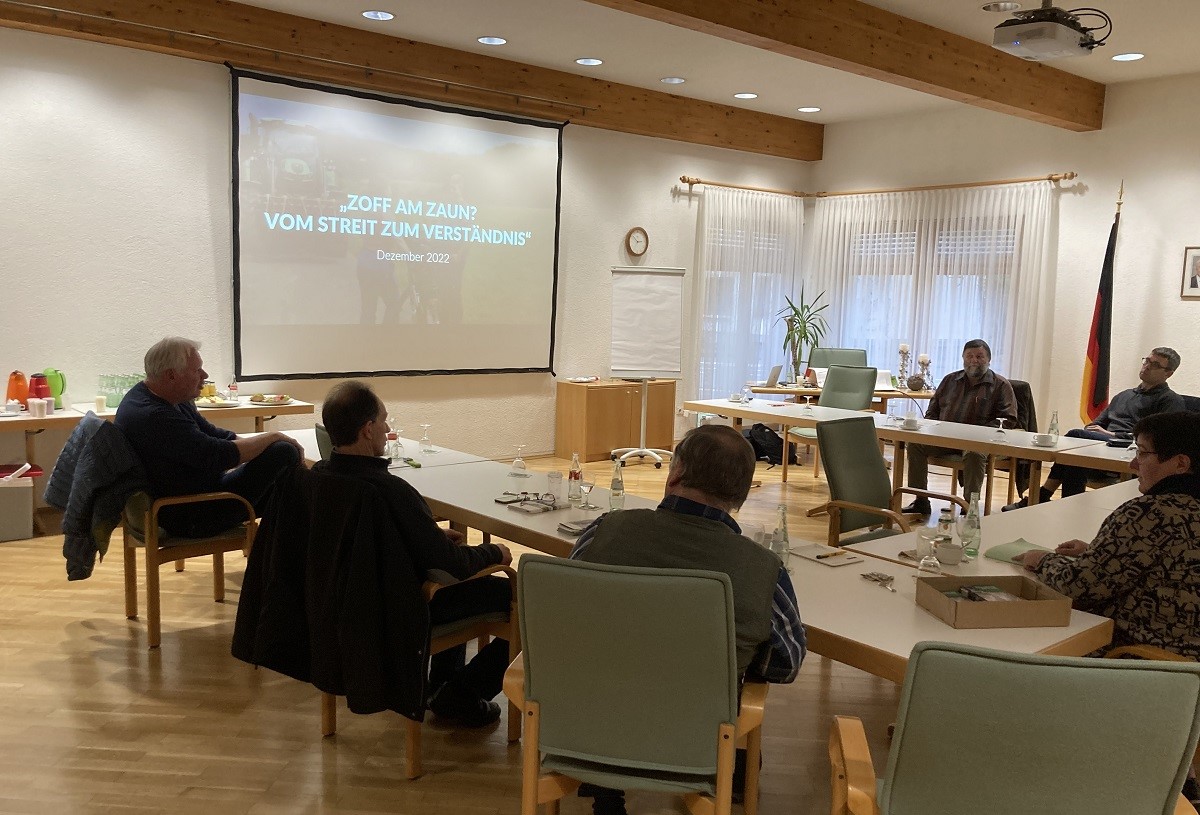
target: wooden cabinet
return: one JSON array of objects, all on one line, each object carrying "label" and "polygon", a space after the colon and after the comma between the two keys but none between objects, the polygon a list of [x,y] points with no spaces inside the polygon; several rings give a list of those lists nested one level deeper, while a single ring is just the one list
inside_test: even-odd
[{"label": "wooden cabinet", "polygon": [[[620,381],[602,381],[586,383],[558,382],[556,414],[556,456],[569,459],[573,452],[579,452],[582,463],[609,459],[612,449],[640,446],[641,383]],[[647,384],[648,401],[646,447],[670,450],[673,446],[675,395],[675,380],[654,380]]]}]

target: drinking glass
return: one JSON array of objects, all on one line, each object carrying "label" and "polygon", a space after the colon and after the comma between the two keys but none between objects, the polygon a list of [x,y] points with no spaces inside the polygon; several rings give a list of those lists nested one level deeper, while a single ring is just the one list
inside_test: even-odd
[{"label": "drinking glass", "polygon": [[579,485],[583,501],[579,508],[586,511],[592,511],[600,509],[600,506],[590,503],[590,495],[595,485],[594,476],[589,476],[585,475]]},{"label": "drinking glass", "polygon": [[397,437],[394,443],[394,450],[389,451],[389,457],[394,461],[403,461],[406,457],[404,446],[400,438],[404,430],[390,424],[386,424],[387,432],[394,432]]},{"label": "drinking glass", "polygon": [[918,563],[917,578],[924,576],[937,576],[941,575],[941,563],[933,553],[922,558]]},{"label": "drinking glass", "polygon": [[801,412],[807,414],[812,414],[811,396],[804,396],[805,403],[803,407]]},{"label": "drinking glass", "polygon": [[419,441],[419,447],[422,454],[433,454],[438,452],[433,445],[428,432],[432,424],[423,423],[419,426],[423,429],[423,434]]},{"label": "drinking glass", "polygon": [[996,436],[1002,436],[1006,435],[1004,428],[1004,424],[1006,419],[1002,418],[998,418],[999,425],[995,433]]},{"label": "drinking glass", "polygon": [[521,456],[521,452],[526,445],[516,445],[516,456],[512,462],[508,475],[511,477],[523,478],[527,478],[531,476],[527,469],[526,463]]}]

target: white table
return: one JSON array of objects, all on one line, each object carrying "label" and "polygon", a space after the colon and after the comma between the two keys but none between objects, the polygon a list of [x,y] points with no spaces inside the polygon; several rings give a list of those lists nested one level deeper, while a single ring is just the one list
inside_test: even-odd
[{"label": "white table", "polygon": [[[485,461],[484,458],[460,451],[435,446],[436,453],[420,453],[418,441],[402,438],[406,456],[411,457],[421,468],[442,466]],[[306,460],[310,462],[321,461],[321,455],[317,441],[315,428],[280,431],[284,434],[300,442],[303,447]],[[403,461],[389,466],[389,470],[401,476],[415,468]]]},{"label": "white table", "polygon": [[[1041,653],[1082,656],[1111,642],[1112,620],[1085,612],[1072,611],[1069,626],[1061,627],[981,629],[954,629],[915,603],[915,569],[870,559],[865,563],[831,567],[795,556],[791,558],[792,578],[811,651],[898,683],[902,682],[910,652],[917,642],[932,640],[974,645],[1021,653]],[[883,571],[895,575],[895,594],[861,577],[862,572]]]},{"label": "white table", "polygon": [[[545,492],[548,486],[546,473],[534,473],[528,478],[510,478],[508,464],[482,460],[475,462],[465,462],[453,467],[425,467],[394,472],[420,492],[436,515],[450,519],[456,525],[470,527],[555,556],[567,556],[574,544],[576,537],[557,532],[558,524],[566,520],[594,519],[608,509],[609,491],[596,485],[591,495],[591,501],[603,509],[587,512],[573,507],[537,514],[519,512],[494,500],[506,491]],[[658,502],[626,493],[625,508],[654,508]]]},{"label": "white table", "polygon": [[[313,414],[316,408],[313,404],[294,399],[285,404],[254,403],[247,397],[242,397],[237,406],[225,407],[206,406],[198,403],[197,407],[209,422],[214,420],[214,414],[225,414],[232,417],[253,419],[255,432],[264,432],[266,422],[280,415],[300,415]],[[90,410],[94,412],[94,405],[89,403],[72,403],[72,408],[83,415]],[[116,415],[116,407],[110,407],[96,415],[111,421]]]},{"label": "white table", "polygon": [[[1056,463],[1110,472],[1118,473],[1128,478],[1131,474],[1132,446],[1125,448],[1110,447],[1104,442],[1094,442],[1093,444],[1080,448],[1067,449],[1060,455],[1055,456]],[[1064,436],[1059,439],[1059,446],[1069,438]]]}]

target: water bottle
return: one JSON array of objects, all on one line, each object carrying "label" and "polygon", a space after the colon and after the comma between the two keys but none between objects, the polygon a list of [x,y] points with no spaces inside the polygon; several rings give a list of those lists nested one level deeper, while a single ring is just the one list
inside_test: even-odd
[{"label": "water bottle", "polygon": [[386,442],[384,454],[390,463],[396,463],[401,460],[399,437],[396,431],[391,431],[386,434]]},{"label": "water bottle", "polygon": [[938,540],[952,541],[954,536],[954,522],[951,508],[946,507],[941,510],[937,524]]},{"label": "water bottle", "polygon": [[582,503],[582,493],[581,489],[582,475],[582,468],[580,462],[579,455],[576,451],[572,456],[570,467],[568,473],[568,489],[567,498],[569,503],[576,506]]},{"label": "water bottle", "polygon": [[236,381],[231,381],[227,388],[227,397],[228,401],[235,402],[239,401],[239,389]]},{"label": "water bottle", "polygon": [[1057,409],[1052,414],[1048,429],[1048,432],[1051,437],[1053,444],[1057,445],[1060,435],[1059,423]]},{"label": "water bottle", "polygon": [[618,459],[614,461],[614,467],[610,485],[609,510],[614,511],[623,510],[625,499],[625,494],[623,480],[623,469],[621,461]]},{"label": "water bottle", "polygon": [[788,570],[790,558],[790,544],[787,527],[787,508],[785,504],[779,504],[777,525],[771,535],[768,549],[779,556],[785,569]]},{"label": "water bottle", "polygon": [[970,503],[967,514],[962,526],[961,537],[964,548],[964,553],[967,557],[974,558],[978,556],[981,543],[979,492],[972,492]]}]

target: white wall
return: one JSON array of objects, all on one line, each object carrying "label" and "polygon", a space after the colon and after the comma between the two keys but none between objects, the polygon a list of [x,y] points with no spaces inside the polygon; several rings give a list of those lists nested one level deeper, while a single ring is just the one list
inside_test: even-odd
[{"label": "white wall", "polygon": [[1180,301],[1184,246],[1200,245],[1200,160],[1195,133],[1200,132],[1200,109],[1190,102],[1200,94],[1200,74],[1111,86],[1108,90],[1104,128],[1099,133],[1077,134],[973,108],[827,127],[824,160],[815,166],[813,186],[825,190],[848,190],[1033,176],[1072,170],[1081,174],[1075,182],[1064,183],[1059,199],[1059,240],[1052,347],[1045,349],[1051,361],[1051,381],[1043,384],[1050,397],[1038,401],[1039,418],[1045,423],[1056,408],[1065,427],[1077,424],[1082,367],[1102,259],[1120,185],[1124,179],[1125,193],[1114,283],[1112,392],[1136,385],[1139,358],[1153,347],[1167,344],[1180,352],[1184,362],[1170,384],[1178,392],[1200,395],[1200,301]]},{"label": "white wall", "polygon": [[[68,373],[70,397],[90,402],[100,373],[137,372],[146,347],[166,333],[201,339],[207,370],[222,385],[233,372],[230,236],[230,95],[228,75],[222,66],[0,28],[0,176],[7,201],[0,213],[0,273],[4,277],[0,369],[32,372],[53,365]],[[563,196],[555,370],[561,376],[608,373],[611,266],[631,263],[622,248],[624,232],[637,223],[649,230],[651,247],[638,264],[693,268],[698,197],[678,193],[678,175],[687,174],[770,187],[803,188],[811,171],[805,163],[570,126],[564,136]],[[418,422],[431,422],[434,441],[490,457],[510,457],[515,443],[529,444],[526,455],[553,451],[555,382],[550,375],[513,375],[379,378],[373,383],[408,436],[419,434]],[[318,402],[333,382],[320,380],[279,386],[302,399]],[[2,434],[0,462],[21,457],[18,434]],[[39,439],[39,459],[50,462],[62,435]],[[277,427],[311,426],[310,417],[280,417]],[[686,379],[678,392],[690,393]]]}]

